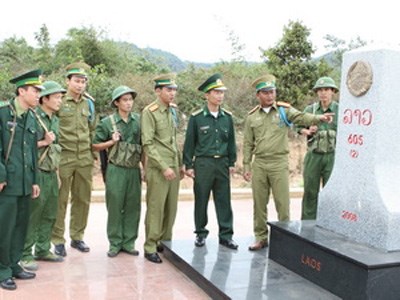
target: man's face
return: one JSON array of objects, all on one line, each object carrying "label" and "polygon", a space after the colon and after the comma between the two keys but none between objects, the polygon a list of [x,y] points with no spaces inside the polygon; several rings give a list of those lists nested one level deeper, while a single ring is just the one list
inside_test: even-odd
[{"label": "man's face", "polygon": [[40,93],[40,89],[37,88],[33,86],[28,86],[25,88],[20,88],[19,91],[19,98],[23,105],[24,105],[30,108],[33,108],[37,106],[39,102]]},{"label": "man's face", "polygon": [[224,97],[224,91],[222,90],[216,90],[214,89],[209,92],[205,94],[205,96],[209,104],[216,106],[220,106],[222,104]]},{"label": "man's face", "polygon": [[49,95],[42,98],[42,105],[49,109],[50,111],[54,113],[58,111],[60,109],[62,102],[62,93],[55,93],[50,95]]},{"label": "man's face", "polygon": [[121,96],[118,100],[114,101],[114,104],[119,108],[117,109],[121,112],[127,113],[131,112],[133,107],[134,101],[133,97],[131,93],[129,93]]},{"label": "man's face", "polygon": [[176,94],[177,90],[176,88],[168,87],[160,87],[155,90],[158,97],[164,104],[168,105],[172,102],[174,101]]},{"label": "man's face", "polygon": [[68,91],[72,93],[73,94],[81,94],[85,91],[87,83],[87,78],[83,76],[76,75],[72,75],[69,79],[68,77],[66,82],[68,90]]},{"label": "man's face", "polygon": [[274,102],[276,98],[276,91],[275,89],[271,89],[266,91],[260,90],[256,95],[262,107],[267,107],[271,106]]},{"label": "man's face", "polygon": [[318,90],[317,88],[317,93],[319,100],[326,103],[330,103],[331,102],[333,97],[335,93],[333,89],[331,88],[319,88]]}]

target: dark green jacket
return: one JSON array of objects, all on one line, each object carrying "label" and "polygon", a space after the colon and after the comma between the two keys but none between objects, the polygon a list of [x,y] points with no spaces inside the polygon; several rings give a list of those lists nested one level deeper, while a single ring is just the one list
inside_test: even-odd
[{"label": "dark green jacket", "polygon": [[[32,111],[28,110],[19,117],[15,116],[15,99],[2,103],[0,109],[0,182],[7,182],[5,189],[0,194],[15,196],[25,196],[32,194],[32,185],[37,184],[37,122]],[[7,163],[4,161],[7,154],[7,150],[10,142],[12,130],[15,130],[15,132],[9,157]]]},{"label": "dark green jacket", "polygon": [[228,157],[230,167],[234,166],[237,157],[236,152],[236,147],[234,127],[231,113],[223,109],[219,110],[217,118],[214,118],[209,111],[207,105],[203,108],[193,113],[190,118],[185,139],[183,155],[183,162],[187,169],[192,169],[194,163],[195,157],[204,157],[223,156]]}]

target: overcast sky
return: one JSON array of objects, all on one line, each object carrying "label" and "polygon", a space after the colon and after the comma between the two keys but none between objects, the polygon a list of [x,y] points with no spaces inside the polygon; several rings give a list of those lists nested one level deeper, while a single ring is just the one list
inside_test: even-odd
[{"label": "overcast sky", "polygon": [[266,48],[274,46],[282,36],[284,26],[289,24],[289,20],[300,21],[311,30],[310,40],[317,49],[317,54],[325,53],[323,36],[330,34],[347,41],[359,36],[365,41],[388,45],[398,45],[400,41],[400,19],[396,5],[396,1],[390,0],[371,1],[365,0],[337,0],[333,1],[267,0],[203,0],[199,1],[181,0],[114,0],[110,1],[78,0],[51,1],[47,0],[33,1],[22,0],[18,1],[3,1],[1,5],[0,24],[0,41],[12,36],[25,37],[30,44],[35,45],[34,35],[45,22],[49,30],[53,44],[65,36],[67,30],[73,27],[92,26],[106,31],[109,38],[119,41],[127,41],[141,47],[149,47],[161,49],[177,55],[180,59],[198,62],[214,62],[231,59],[231,45],[228,39],[230,30],[238,36],[240,43],[245,44],[246,48],[244,53],[247,60],[260,61],[259,47]]}]

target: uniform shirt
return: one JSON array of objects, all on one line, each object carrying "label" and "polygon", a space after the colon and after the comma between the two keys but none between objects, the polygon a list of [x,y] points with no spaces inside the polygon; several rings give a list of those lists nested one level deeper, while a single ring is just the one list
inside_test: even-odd
[{"label": "uniform shirt", "polygon": [[177,124],[174,122],[172,114],[169,108],[158,99],[144,108],[142,112],[142,144],[145,152],[148,158],[147,165],[149,167],[155,167],[159,169],[163,172],[168,168],[181,166],[181,158],[176,139],[176,134]]},{"label": "uniform shirt", "polygon": [[184,164],[188,170],[192,168],[196,157],[213,157],[217,156],[228,157],[230,167],[234,166],[236,159],[236,146],[233,122],[231,114],[225,110],[220,108],[216,119],[213,115],[212,116],[206,104],[204,108],[192,114],[189,121],[184,146],[183,156]]},{"label": "uniform shirt", "polygon": [[[338,108],[339,104],[335,101],[331,101],[331,102],[327,109],[324,111],[322,106],[320,102],[316,102],[312,104],[307,106],[304,110],[304,112],[313,114],[317,115],[321,115],[325,113],[334,113],[333,122],[329,123],[321,123],[318,125],[318,129],[317,133],[318,135],[318,132],[327,131],[331,131],[335,132],[335,137],[336,135],[337,128]],[[318,140],[316,138],[315,140],[315,135],[313,136],[308,137],[307,142],[309,148],[311,148],[315,147],[314,143]],[[304,126],[297,126],[297,132],[300,133],[302,128],[307,128]],[[327,137],[327,135],[323,136]]]},{"label": "uniform shirt", "polygon": [[59,121],[59,134],[60,132],[59,142],[62,148],[62,155],[72,155],[80,160],[92,160],[91,143],[92,145],[92,131],[94,134],[95,122],[89,120],[91,113],[89,109],[88,99],[81,97],[81,99],[77,102],[68,94],[63,97],[62,107],[58,113]]},{"label": "uniform shirt", "polygon": [[[243,147],[243,163],[244,171],[246,172],[250,171],[250,164],[252,160],[252,156],[269,159],[278,159],[287,156],[289,152],[288,141],[288,132],[289,128],[281,119],[278,111],[278,107],[275,102],[268,113],[265,112],[260,105],[256,107],[251,111],[246,119],[245,123]],[[311,114],[305,114],[291,107],[285,107],[287,119],[295,124],[303,124],[305,125],[320,124],[319,117]]]},{"label": "uniform shirt", "polygon": [[[7,182],[6,186],[0,194],[18,196],[26,196],[32,194],[32,185],[37,184],[37,123],[34,115],[32,111],[28,109],[19,116],[16,116],[16,120],[14,123],[15,113],[15,99],[8,104],[6,102],[1,104],[0,112],[0,182]],[[15,130],[11,151],[7,163],[5,163],[5,159],[13,130]]]},{"label": "uniform shirt", "polygon": [[114,118],[117,131],[122,135],[120,140],[132,144],[141,144],[140,127],[140,118],[139,114],[135,113],[131,113],[128,118],[126,123],[117,112],[111,115],[101,120],[101,121],[96,128],[94,137],[93,144],[98,144],[112,139],[112,135],[114,131],[111,118]]},{"label": "uniform shirt", "polygon": [[[35,110],[37,115],[44,124],[49,132],[53,132],[55,135],[55,139],[52,144],[58,144],[59,140],[59,120],[57,116],[53,114],[52,114],[51,118],[39,105]],[[42,125],[38,121],[38,141],[44,140],[45,136],[45,130]],[[38,157],[40,158],[44,151],[45,151],[46,147],[42,147],[38,149]]]}]

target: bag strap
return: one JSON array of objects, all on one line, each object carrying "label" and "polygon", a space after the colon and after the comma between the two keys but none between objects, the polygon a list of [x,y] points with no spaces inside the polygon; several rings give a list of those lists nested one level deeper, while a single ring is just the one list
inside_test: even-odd
[{"label": "bag strap", "polygon": [[14,126],[11,131],[11,134],[9,142],[7,149],[7,152],[5,158],[5,164],[7,164],[11,150],[13,142],[15,135],[16,126],[17,114],[13,106],[11,105],[10,104],[10,108],[13,113],[14,117],[13,118],[13,122]]},{"label": "bag strap", "polygon": [[[37,120],[46,133],[50,132],[49,131],[43,120],[41,118],[39,114],[34,110],[32,110]],[[46,156],[48,152],[50,147],[49,146],[51,145],[47,145],[46,148],[40,157],[38,161],[39,165],[42,163]]]}]

